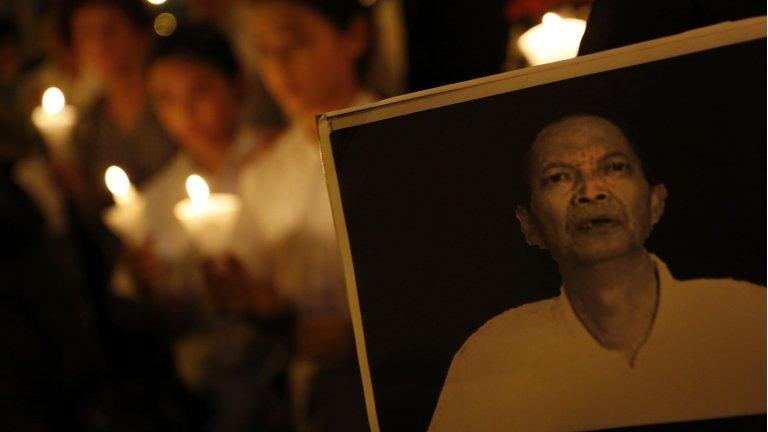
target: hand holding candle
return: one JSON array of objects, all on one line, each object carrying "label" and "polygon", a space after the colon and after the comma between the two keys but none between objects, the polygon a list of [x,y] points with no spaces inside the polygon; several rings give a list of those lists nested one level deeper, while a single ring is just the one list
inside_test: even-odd
[{"label": "hand holding candle", "polygon": [[197,175],[192,175],[187,178],[186,186],[189,197],[177,203],[174,209],[174,214],[199,250],[204,255],[217,257],[223,255],[230,240],[239,217],[241,205],[241,201],[236,195],[220,193],[210,194],[209,187],[203,178]]},{"label": "hand holding candle", "polygon": [[73,128],[77,122],[78,114],[76,108],[66,104],[66,100],[61,90],[55,87],[51,87],[44,92],[41,105],[35,108],[32,113],[32,121],[42,136],[52,157],[59,160],[67,160],[70,156],[70,139]]},{"label": "hand holding candle", "polygon": [[143,199],[131,184],[127,175],[121,168],[113,165],[108,168],[105,173],[105,182],[115,201],[116,205],[106,209],[103,215],[103,219],[106,225],[126,243],[135,247],[140,246],[145,241],[147,234],[147,228],[145,216],[145,203]]}]

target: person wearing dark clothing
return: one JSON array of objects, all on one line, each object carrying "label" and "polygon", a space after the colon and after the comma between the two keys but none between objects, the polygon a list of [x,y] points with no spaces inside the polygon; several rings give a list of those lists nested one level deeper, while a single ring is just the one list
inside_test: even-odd
[{"label": "person wearing dark clothing", "polygon": [[504,16],[505,0],[495,0],[479,2],[402,1],[407,31],[408,57],[408,91],[416,91],[481,77],[502,72],[506,56],[509,28]]},{"label": "person wearing dark clothing", "polygon": [[88,324],[86,310],[71,268],[66,267],[58,244],[47,232],[44,218],[30,198],[12,181],[13,163],[3,162],[0,166],[0,243],[0,336],[3,354],[0,358],[0,415],[7,430],[62,430],[82,426],[82,415],[87,393],[95,378],[102,370],[95,339]]},{"label": "person wearing dark clothing", "polygon": [[643,2],[615,0],[596,0],[592,6],[585,33],[582,39],[578,55],[584,55],[671,35],[694,29],[727,21],[732,21],[766,14],[766,5],[764,1],[750,0],[697,0],[658,2]]}]

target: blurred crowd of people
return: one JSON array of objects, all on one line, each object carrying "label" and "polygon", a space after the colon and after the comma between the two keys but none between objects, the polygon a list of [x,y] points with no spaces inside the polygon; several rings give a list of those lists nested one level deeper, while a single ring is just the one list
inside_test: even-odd
[{"label": "blurred crowd of people", "polygon": [[[152,19],[161,10],[142,0],[63,0],[4,7],[0,28],[1,83],[0,136],[0,280],[2,332],[8,343],[0,371],[0,416],[9,430],[140,430],[281,431],[366,430],[367,422],[340,256],[321,162],[314,115],[417,89],[407,86],[403,4],[386,0],[377,3],[352,0],[254,0],[170,2],[161,9],[174,14],[175,26],[163,34]],[[174,205],[186,196],[185,181],[192,173],[204,176],[212,192],[237,194],[244,204],[225,255],[209,256],[199,250],[174,216]],[[103,178],[110,165],[122,167],[144,200],[148,234],[139,242],[128,241],[105,227],[102,214],[114,203]],[[80,114],[65,151],[52,152],[28,119],[47,86],[58,86]],[[498,52],[480,68],[445,68],[444,72],[410,76],[422,88],[496,72],[504,62],[503,29]],[[26,30],[11,12],[32,9],[39,55],[29,62]],[[500,25],[503,2],[495,2]],[[411,10],[407,16],[419,20],[419,11]]]}]

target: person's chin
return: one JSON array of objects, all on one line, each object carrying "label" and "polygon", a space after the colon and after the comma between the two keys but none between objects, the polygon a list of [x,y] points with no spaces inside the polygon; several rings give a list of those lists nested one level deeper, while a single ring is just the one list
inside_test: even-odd
[{"label": "person's chin", "polygon": [[577,242],[574,254],[578,261],[584,263],[597,263],[619,258],[628,254],[633,249],[630,241],[624,236],[617,233],[613,235],[608,235],[596,238],[582,239]]}]

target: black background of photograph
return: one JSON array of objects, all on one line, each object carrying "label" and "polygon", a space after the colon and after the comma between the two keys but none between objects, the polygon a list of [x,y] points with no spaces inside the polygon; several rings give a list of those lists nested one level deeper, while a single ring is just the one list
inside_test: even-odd
[{"label": "black background of photograph", "polygon": [[490,318],[514,306],[558,294],[560,279],[547,253],[525,245],[514,216],[516,161],[524,143],[530,142],[541,127],[567,114],[601,113],[631,128],[630,137],[643,149],[645,160],[669,189],[666,213],[648,241],[648,248],[666,261],[676,278],[729,277],[765,284],[766,240],[766,44],[760,40],[567,80],[332,132],[333,151],[351,247],[379,423],[382,431],[424,431],[428,425],[452,357],[467,337]]}]

